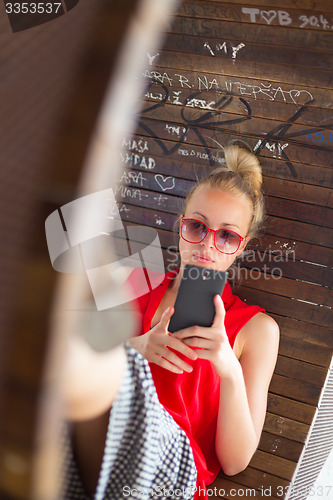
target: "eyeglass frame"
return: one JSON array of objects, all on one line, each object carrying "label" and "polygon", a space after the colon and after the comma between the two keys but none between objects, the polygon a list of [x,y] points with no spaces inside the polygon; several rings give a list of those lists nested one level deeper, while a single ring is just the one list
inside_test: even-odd
[{"label": "eyeglass frame", "polygon": [[[214,235],[214,246],[218,252],[223,253],[221,254],[231,255],[235,254],[239,249],[242,243],[246,238],[241,236],[236,232],[232,230],[225,228],[220,228],[217,230],[212,229],[204,222],[198,219],[192,218],[181,218],[180,235],[183,240],[189,243],[194,244],[201,243],[209,234],[211,231]],[[218,249],[217,245],[216,244],[216,233],[220,231],[225,230],[237,235],[240,239],[239,245],[235,251],[231,253],[224,252]],[[196,242],[192,242],[183,237],[182,233],[183,225],[188,220],[196,221],[206,226],[208,230],[206,234],[200,241]]]}]

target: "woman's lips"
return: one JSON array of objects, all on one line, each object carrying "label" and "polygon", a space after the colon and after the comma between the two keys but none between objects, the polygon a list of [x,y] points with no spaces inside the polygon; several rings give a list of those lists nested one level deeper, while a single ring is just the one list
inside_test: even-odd
[{"label": "woman's lips", "polygon": [[202,263],[209,263],[213,262],[213,259],[206,255],[195,254],[194,257],[195,260]]}]

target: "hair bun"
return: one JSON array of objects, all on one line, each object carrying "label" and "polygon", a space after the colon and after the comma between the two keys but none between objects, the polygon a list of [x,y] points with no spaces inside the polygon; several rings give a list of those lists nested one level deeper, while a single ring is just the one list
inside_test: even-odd
[{"label": "hair bun", "polygon": [[253,191],[256,196],[260,195],[262,183],[262,169],[258,159],[254,154],[245,149],[235,145],[225,146],[224,151],[225,159],[228,170],[238,174],[242,179]]}]

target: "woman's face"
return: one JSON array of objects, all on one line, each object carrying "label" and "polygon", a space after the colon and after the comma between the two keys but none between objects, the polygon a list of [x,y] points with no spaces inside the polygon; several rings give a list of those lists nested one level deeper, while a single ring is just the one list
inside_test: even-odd
[{"label": "woman's face", "polygon": [[216,230],[224,228],[234,231],[246,239],[241,244],[236,253],[232,254],[225,254],[218,251],[214,244],[214,234],[210,231],[203,241],[199,243],[190,243],[184,240],[180,236],[179,247],[181,258],[181,270],[183,270],[186,264],[190,264],[225,271],[231,266],[237,256],[241,254],[245,247],[249,237],[246,237],[248,231],[252,213],[252,206],[249,200],[239,198],[232,194],[217,188],[215,189],[202,185],[194,192],[187,205],[186,212],[183,217],[188,218],[193,218],[203,222],[210,228]]}]

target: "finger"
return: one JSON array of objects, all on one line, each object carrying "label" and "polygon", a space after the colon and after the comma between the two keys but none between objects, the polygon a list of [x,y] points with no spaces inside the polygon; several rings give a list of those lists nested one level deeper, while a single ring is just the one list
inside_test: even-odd
[{"label": "finger", "polygon": [[159,324],[161,327],[167,331],[168,325],[172,315],[173,315],[174,311],[174,307],[172,306],[170,306],[162,313],[161,318]]},{"label": "finger", "polygon": [[[159,348],[156,352],[162,357],[180,369],[190,373],[193,369],[193,367],[187,363],[182,359],[176,355],[176,354],[166,347],[161,347],[163,348]],[[193,352],[192,349],[191,352]]]},{"label": "finger", "polygon": [[183,340],[187,338],[196,337],[209,338],[213,337],[212,336],[211,328],[203,327],[202,327],[195,325],[196,326],[189,327],[178,331],[173,334],[173,337]]},{"label": "finger", "polygon": [[197,359],[196,353],[191,349],[185,345],[182,341],[176,338],[172,335],[171,335],[166,339],[165,337],[157,339],[157,343],[160,345],[167,346],[179,352],[185,356],[193,360]]},{"label": "finger", "polygon": [[208,327],[210,328],[195,326],[191,327],[181,330],[172,335],[183,343],[189,345],[194,345],[185,342],[186,339],[195,338],[200,338],[220,343],[221,342],[225,342],[230,343],[224,327],[220,328],[214,327]]},{"label": "finger", "polygon": [[159,356],[156,354],[157,355],[152,355],[151,358],[150,362],[151,362],[158,365],[167,370],[176,374],[182,374],[183,370],[174,365],[164,358]]},{"label": "finger", "polygon": [[183,342],[188,346],[199,348],[207,350],[213,350],[217,348],[217,344],[215,340],[197,337],[192,337],[184,340]]},{"label": "finger", "polygon": [[224,327],[225,309],[221,296],[217,294],[214,297],[215,315],[212,326],[219,327],[217,328],[222,328]]}]

